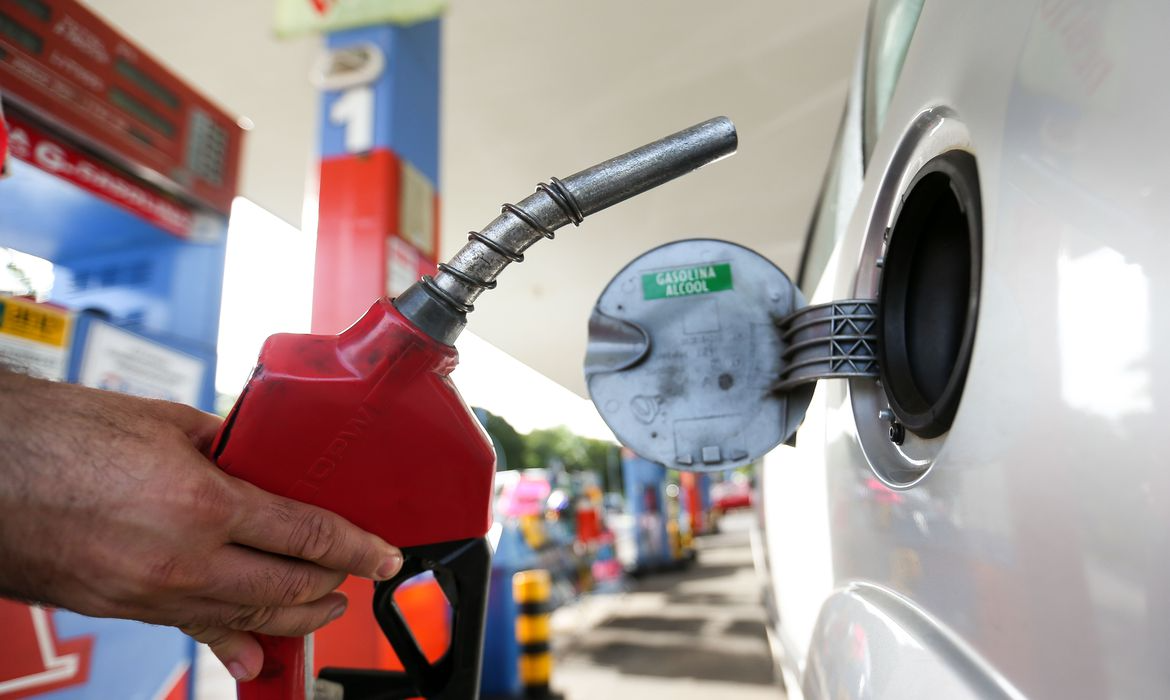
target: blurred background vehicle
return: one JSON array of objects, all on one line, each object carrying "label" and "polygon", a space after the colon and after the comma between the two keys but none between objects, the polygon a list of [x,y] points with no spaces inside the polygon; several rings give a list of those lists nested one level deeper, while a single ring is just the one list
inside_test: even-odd
[{"label": "blurred background vehicle", "polygon": [[726,478],[713,484],[711,488],[713,509],[718,513],[724,513],[730,510],[753,507],[753,487],[748,475],[738,471],[733,473]]}]

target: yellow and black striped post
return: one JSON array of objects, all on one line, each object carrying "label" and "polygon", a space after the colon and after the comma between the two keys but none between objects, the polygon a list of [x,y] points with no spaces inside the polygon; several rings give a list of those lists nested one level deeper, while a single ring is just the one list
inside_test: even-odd
[{"label": "yellow and black striped post", "polygon": [[516,625],[516,633],[520,651],[520,677],[525,698],[548,698],[550,694],[550,680],[552,663],[550,645],[549,601],[551,590],[551,580],[548,571],[539,569],[517,572],[513,578],[513,591],[518,610]]}]

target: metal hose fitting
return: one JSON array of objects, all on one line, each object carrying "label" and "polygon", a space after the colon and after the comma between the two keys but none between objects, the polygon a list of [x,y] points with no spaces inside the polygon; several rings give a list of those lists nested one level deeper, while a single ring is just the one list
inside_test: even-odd
[{"label": "metal hose fitting", "polygon": [[736,152],[737,136],[734,124],[724,116],[701,123],[561,179],[554,178],[538,185],[535,192],[516,204],[504,204],[500,215],[479,232],[470,232],[468,243],[446,263],[439,265],[436,276],[424,276],[394,301],[398,310],[431,337],[451,345],[466,324],[466,315],[474,310],[473,303],[484,290],[495,288],[497,276],[509,263],[522,261],[524,251],[542,238],[553,238],[556,230],[570,223],[578,226],[585,217]]}]

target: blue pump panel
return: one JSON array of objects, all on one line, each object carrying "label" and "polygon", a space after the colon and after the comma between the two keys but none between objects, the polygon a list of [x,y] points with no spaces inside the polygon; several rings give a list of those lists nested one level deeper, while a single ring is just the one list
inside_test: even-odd
[{"label": "blue pump panel", "polygon": [[226,218],[202,215],[200,240],[183,240],[125,210],[30,165],[14,159],[10,162],[11,176],[0,181],[0,245],[53,261],[56,279],[48,300],[73,310],[94,312],[115,325],[197,358],[207,367],[196,406],[207,411],[214,407],[214,377],[227,223]]},{"label": "blue pump panel", "polygon": [[[372,91],[374,116],[371,149],[391,150],[412,164],[434,184],[438,184],[438,141],[440,20],[433,20],[408,26],[385,25],[345,30],[329,34],[326,39],[328,49],[341,49],[358,44],[374,44],[382,53],[387,67],[369,87]],[[354,98],[345,91],[330,91],[323,94],[321,119],[321,159],[327,159],[350,154],[345,141],[348,122],[343,117],[344,109],[338,110],[337,101]]]},{"label": "blue pump panel", "polygon": [[[14,158],[9,161],[10,176],[0,179],[0,245],[46,259],[54,263],[54,282],[48,300],[75,312],[66,377],[89,385],[181,401],[209,411],[214,407],[216,355],[227,224],[226,217],[205,211],[195,212],[194,235],[184,239],[63,179]],[[194,642],[177,630],[118,620],[93,619],[63,611],[45,611],[9,601],[0,601],[0,618],[9,621],[0,645],[0,697],[14,682],[38,698],[62,699],[151,698],[182,700],[194,697]],[[41,661],[15,668],[14,659]]]},{"label": "blue pump panel", "polygon": [[664,491],[666,480],[666,470],[663,465],[623,452],[622,463],[625,495],[633,522],[636,550],[635,569],[651,569],[669,564],[673,561],[666,526],[666,499]]},{"label": "blue pump panel", "polygon": [[145,625],[118,620],[90,618],[58,609],[54,614],[55,629],[63,638],[90,637],[93,641],[88,678],[84,684],[38,697],[48,700],[88,700],[100,698],[191,698],[194,679],[192,670],[195,653],[195,641],[171,628]]},{"label": "blue pump panel", "polygon": [[81,313],[76,323],[68,377],[69,381],[97,388],[151,398],[155,398],[198,406],[214,405],[214,381],[215,355],[199,344],[147,331],[133,332],[102,319],[91,313]]},{"label": "blue pump panel", "polygon": [[[0,180],[0,244],[55,262],[68,258],[80,258],[105,252],[132,250],[139,246],[148,245],[165,237],[178,241],[179,239],[132,213],[20,160],[9,158],[10,176]],[[225,220],[220,236],[227,230]]]}]

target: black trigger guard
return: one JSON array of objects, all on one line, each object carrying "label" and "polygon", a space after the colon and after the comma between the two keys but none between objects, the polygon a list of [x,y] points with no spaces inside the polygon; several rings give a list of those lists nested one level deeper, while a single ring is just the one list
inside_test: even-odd
[{"label": "black trigger guard", "polygon": [[[413,547],[403,548],[404,562],[401,571],[393,578],[376,584],[373,605],[374,616],[404,668],[404,672],[337,668],[321,669],[320,678],[343,685],[345,700],[399,700],[421,696],[430,700],[473,700],[478,699],[491,553],[488,543],[482,537]],[[433,663],[429,662],[414,637],[393,596],[399,585],[425,571],[432,571],[452,608],[452,630],[450,646],[445,654]]]}]

